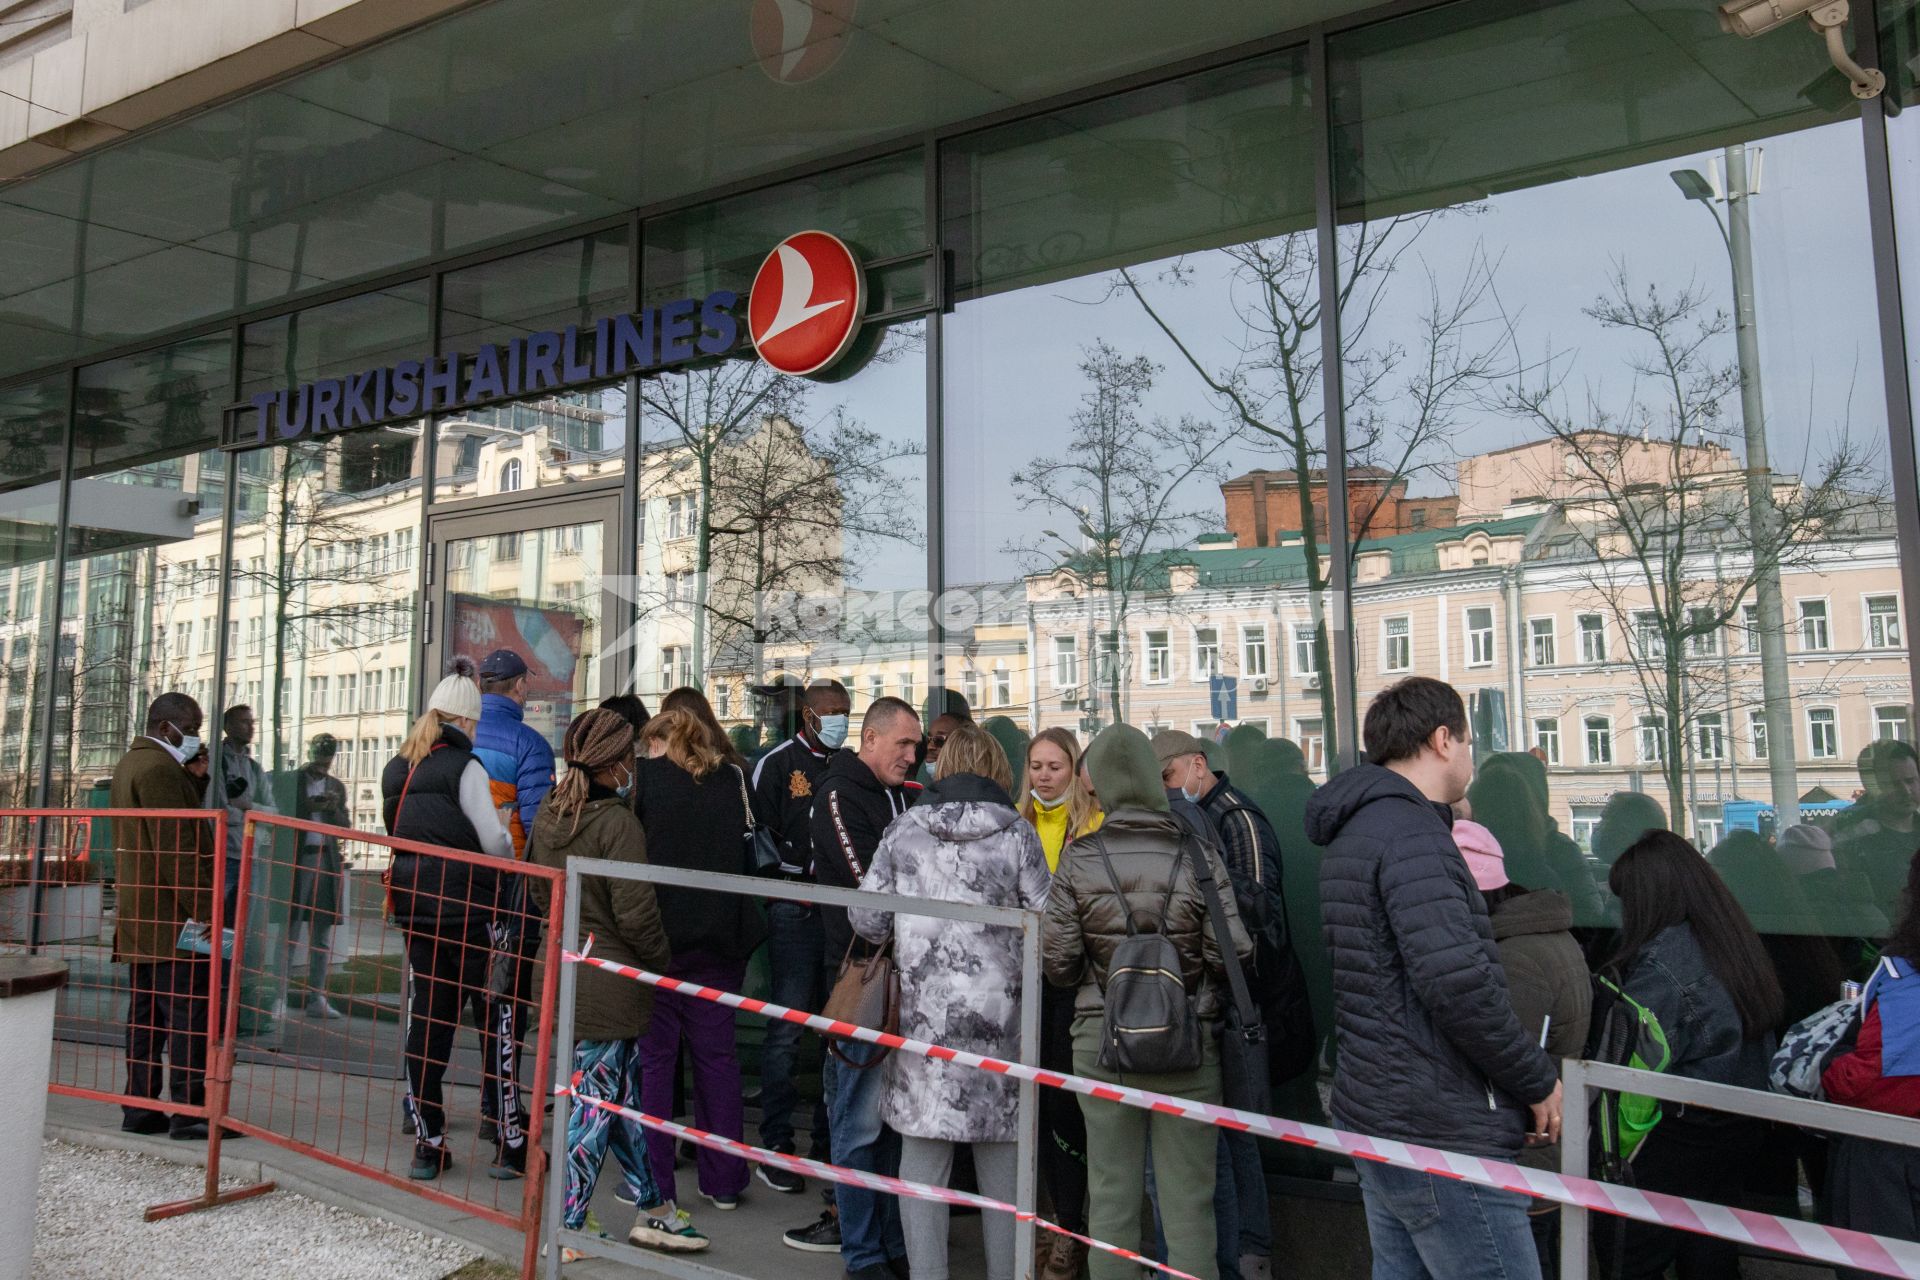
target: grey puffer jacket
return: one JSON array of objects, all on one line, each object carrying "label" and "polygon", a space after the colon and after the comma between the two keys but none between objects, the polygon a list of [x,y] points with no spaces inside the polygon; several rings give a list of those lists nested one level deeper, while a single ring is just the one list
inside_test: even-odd
[{"label": "grey puffer jacket", "polygon": [[[1006,792],[989,779],[960,773],[934,783],[915,806],[890,824],[861,885],[864,891],[1039,911],[1046,903],[1050,877],[1037,832],[1019,816]],[[1021,986],[1019,933],[1011,928],[852,907],[847,915],[854,930],[872,943],[893,935],[901,991],[900,1032],[903,1036],[1009,1060],[1017,1059]],[[895,1129],[910,1136],[956,1142],[1010,1142],[1016,1139],[1018,1083],[991,1073],[897,1052],[888,1056],[881,1117]]]},{"label": "grey puffer jacket", "polygon": [[[1042,937],[1042,964],[1046,980],[1057,986],[1077,986],[1076,1017],[1102,1015],[1108,963],[1127,930],[1123,911],[1133,912],[1136,928],[1156,928],[1166,905],[1166,932],[1181,955],[1185,985],[1192,994],[1196,1016],[1204,1023],[1222,1016],[1223,963],[1205,899],[1189,858],[1181,853],[1186,827],[1173,813],[1128,806],[1109,812],[1099,830],[1067,845],[1054,876]],[[1242,926],[1220,855],[1210,848],[1205,852],[1218,885],[1234,951],[1244,962],[1251,957],[1252,943]],[[1099,851],[1103,844],[1125,896],[1124,906]]]},{"label": "grey puffer jacket", "polygon": [[1512,1007],[1484,900],[1452,838],[1449,808],[1430,802],[1406,779],[1383,766],[1363,765],[1343,772],[1317,791],[1307,810],[1307,836],[1326,850],[1321,869],[1322,924],[1333,970],[1338,1061],[1333,1094],[1333,1118],[1343,1129],[1470,1154],[1509,1159],[1522,1148],[1527,1105],[1547,1099],[1557,1080],[1556,1066],[1526,1034]]}]

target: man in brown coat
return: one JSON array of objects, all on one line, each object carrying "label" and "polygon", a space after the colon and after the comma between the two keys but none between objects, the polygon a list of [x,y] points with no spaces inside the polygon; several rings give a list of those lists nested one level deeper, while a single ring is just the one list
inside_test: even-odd
[{"label": "man in brown coat", "polygon": [[[121,819],[117,821],[115,959],[128,965],[130,992],[127,1039],[128,1094],[159,1099],[164,1073],[173,1104],[202,1106],[208,1044],[210,956],[179,949],[183,929],[190,920],[204,927],[211,923],[216,858],[220,856],[210,819]],[[148,712],[146,729],[115,766],[111,782],[111,804],[114,809],[182,810],[202,808],[205,780],[191,775],[184,764],[200,750],[201,709],[189,696],[169,691],[156,699]],[[149,1108],[126,1107],[122,1129],[148,1135],[167,1130],[174,1139],[191,1140],[208,1136],[203,1122]]]}]

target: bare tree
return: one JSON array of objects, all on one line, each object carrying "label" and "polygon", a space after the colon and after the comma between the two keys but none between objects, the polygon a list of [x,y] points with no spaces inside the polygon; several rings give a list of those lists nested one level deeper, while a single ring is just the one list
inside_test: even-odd
[{"label": "bare tree", "polygon": [[[691,665],[696,681],[704,681],[717,629],[733,642],[760,629],[754,613],[762,593],[803,584],[839,589],[849,571],[848,538],[857,547],[870,538],[919,536],[890,467],[922,451],[920,445],[888,440],[837,411],[807,426],[811,382],[778,373],[756,359],[729,359],[681,373],[641,381],[641,413],[668,426],[669,471],[690,474],[695,501]],[[918,330],[894,329],[887,334],[872,363],[889,363],[921,345]],[[799,541],[782,546],[791,529]]]},{"label": "bare tree", "polygon": [[[1476,246],[1456,283],[1444,286],[1436,273],[1419,263],[1425,294],[1410,339],[1390,338],[1380,320],[1422,234],[1438,218],[1471,214],[1471,208],[1408,215],[1341,228],[1339,264],[1319,262],[1314,233],[1298,232],[1219,249],[1232,264],[1223,306],[1234,338],[1231,356],[1216,363],[1176,329],[1136,272],[1123,268],[1115,286],[1137,302],[1204,384],[1216,409],[1234,420],[1243,439],[1277,452],[1297,493],[1317,670],[1330,671],[1325,611],[1329,572],[1322,562],[1326,530],[1326,441],[1323,387],[1323,271],[1339,271],[1334,295],[1342,356],[1346,462],[1380,497],[1347,515],[1352,544],[1393,533],[1382,514],[1390,499],[1420,476],[1445,476],[1454,458],[1449,441],[1505,367],[1497,321],[1489,308],[1497,266]],[[1323,680],[1319,697],[1328,753],[1336,751],[1333,683]],[[1184,258],[1160,274],[1163,285],[1191,287],[1197,272]],[[1362,486],[1349,481],[1348,497]]]},{"label": "bare tree", "polygon": [[1707,707],[1730,706],[1730,689],[1716,689],[1714,665],[1700,659],[1719,650],[1727,627],[1748,629],[1741,612],[1763,576],[1805,561],[1818,546],[1844,534],[1874,502],[1869,465],[1840,426],[1808,478],[1774,478],[1771,520],[1751,521],[1745,472],[1735,453],[1742,430],[1726,418],[1726,402],[1740,389],[1739,369],[1715,355],[1732,328],[1727,313],[1711,308],[1705,292],[1691,283],[1675,291],[1637,286],[1619,263],[1605,292],[1582,312],[1603,331],[1635,339],[1631,389],[1621,403],[1609,405],[1592,385],[1577,400],[1567,392],[1571,360],[1550,353],[1499,394],[1498,406],[1560,443],[1552,474],[1538,477],[1542,493],[1561,493],[1555,535],[1578,559],[1579,592],[1623,633],[1641,704],[1647,711],[1675,829],[1687,830],[1686,768],[1700,746],[1692,729]]},{"label": "bare tree", "polygon": [[[1140,407],[1164,368],[1144,356],[1127,356],[1102,339],[1083,348],[1079,369],[1088,386],[1071,418],[1066,450],[1058,457],[1036,457],[1013,472],[1010,480],[1021,508],[1058,511],[1072,518],[1087,547],[1069,564],[1104,599],[1104,637],[1090,635],[1089,655],[1096,691],[1090,710],[1099,716],[1098,683],[1107,684],[1107,704],[1116,723],[1124,718],[1122,669],[1127,620],[1137,595],[1165,577],[1186,535],[1213,517],[1209,511],[1186,506],[1188,481],[1203,477],[1216,483],[1224,477],[1223,450],[1235,437],[1234,429],[1185,414],[1177,420],[1141,417]],[[1058,559],[1044,547],[1009,547],[1032,560]]]}]

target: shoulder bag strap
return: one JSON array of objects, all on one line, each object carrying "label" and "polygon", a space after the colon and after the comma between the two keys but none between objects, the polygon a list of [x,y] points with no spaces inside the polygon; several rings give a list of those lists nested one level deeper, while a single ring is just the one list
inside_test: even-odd
[{"label": "shoulder bag strap", "polygon": [[736,774],[745,813],[746,831],[750,834],[756,831],[757,826],[753,814],[744,771],[738,765],[728,764]]},{"label": "shoulder bag strap", "polygon": [[1236,953],[1222,903],[1204,851],[1190,835],[1183,835],[1182,848],[1194,864],[1195,873],[1203,892],[1237,1012],[1243,1028],[1258,1024],[1259,1017],[1247,986],[1243,969]]}]

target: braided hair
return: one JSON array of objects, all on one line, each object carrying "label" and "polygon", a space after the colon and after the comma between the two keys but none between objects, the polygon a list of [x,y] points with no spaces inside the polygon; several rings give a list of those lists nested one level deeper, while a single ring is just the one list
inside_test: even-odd
[{"label": "braided hair", "polygon": [[625,760],[630,763],[634,760],[634,731],[631,724],[615,711],[595,707],[583,713],[570,724],[563,739],[562,754],[568,768],[566,775],[551,789],[543,803],[544,810],[558,817],[573,816],[572,831],[577,831],[580,812],[588,797],[592,774]]}]

